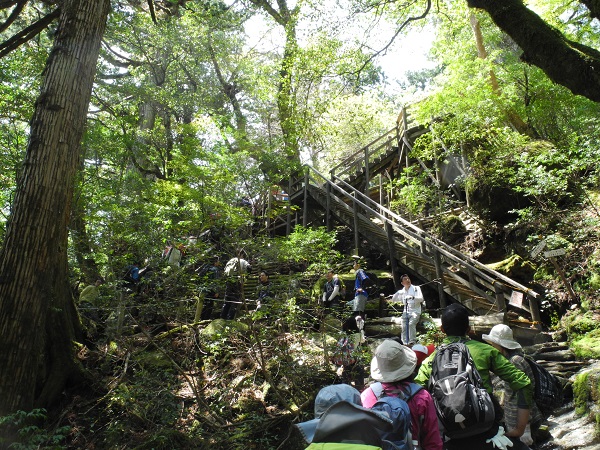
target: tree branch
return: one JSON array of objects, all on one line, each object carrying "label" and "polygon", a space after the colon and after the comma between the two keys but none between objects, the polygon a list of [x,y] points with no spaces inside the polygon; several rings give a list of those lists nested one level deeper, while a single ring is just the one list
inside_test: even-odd
[{"label": "tree branch", "polygon": [[0,25],[0,33],[6,30],[16,19],[20,14],[24,7],[28,2],[30,0],[20,0],[22,1],[18,1],[15,7],[12,11],[8,18]]},{"label": "tree branch", "polygon": [[55,19],[59,17],[60,13],[60,9],[58,8],[23,30],[0,44],[0,58],[5,56],[26,42],[27,42],[36,36],[42,31]]},{"label": "tree branch", "polygon": [[392,37],[384,47],[374,53],[364,62],[362,66],[358,69],[357,74],[360,74],[366,67],[369,64],[377,57],[388,50],[398,36],[410,22],[421,20],[425,18],[429,12],[431,8],[431,0],[427,0],[426,7],[425,11],[421,15],[417,16],[410,17],[404,21],[396,31]]},{"label": "tree branch", "polygon": [[467,0],[469,6],[485,10],[499,28],[510,36],[524,52],[521,58],[524,62],[537,66],[548,75],[551,80],[567,88],[577,95],[582,95],[596,102],[600,102],[600,52],[595,49],[568,39],[556,29],[552,27],[524,5],[522,0]]},{"label": "tree branch", "polygon": [[580,0],[582,4],[583,4],[587,7],[590,12],[590,17],[594,19],[599,19],[600,21],[600,0]]},{"label": "tree branch", "polygon": [[154,24],[157,24],[157,20],[155,11],[154,6],[154,1],[152,0],[147,0],[148,5],[151,17]]},{"label": "tree branch", "polygon": [[272,16],[275,21],[280,25],[285,26],[286,22],[280,13],[272,7],[270,3],[266,0],[250,0],[251,3],[267,12],[268,14]]},{"label": "tree branch", "polygon": [[[137,61],[126,57],[118,53],[111,48],[107,43],[103,41],[103,46],[109,53],[102,54],[102,58],[109,62],[113,65],[119,67],[125,68],[136,67],[140,66],[143,64],[141,61]],[[112,57],[111,54],[116,56],[116,58]],[[122,61],[115,59],[117,58],[121,59]]]}]

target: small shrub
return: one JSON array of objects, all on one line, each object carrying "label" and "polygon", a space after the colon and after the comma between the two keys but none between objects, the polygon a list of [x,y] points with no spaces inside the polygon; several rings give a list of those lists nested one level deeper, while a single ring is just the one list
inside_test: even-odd
[{"label": "small shrub", "polygon": [[[18,450],[50,449],[55,450],[66,448],[60,444],[66,439],[71,429],[69,425],[50,430],[41,427],[46,419],[46,409],[35,409],[29,412],[23,411],[18,411],[12,414],[6,416],[0,417],[0,447]],[[14,436],[14,438],[6,437],[7,436]]]}]

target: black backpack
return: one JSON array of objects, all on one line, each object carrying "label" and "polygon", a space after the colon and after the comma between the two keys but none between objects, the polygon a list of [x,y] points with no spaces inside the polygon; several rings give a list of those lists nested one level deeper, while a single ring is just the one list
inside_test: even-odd
[{"label": "black backpack", "polygon": [[438,418],[444,428],[444,433],[450,438],[462,438],[476,435],[486,432],[495,424],[495,407],[490,395],[484,387],[480,376],[474,364],[467,346],[462,341],[441,346],[437,351],[432,364],[432,370],[429,382],[429,389],[433,398]]},{"label": "black backpack", "polygon": [[543,416],[547,417],[554,413],[556,409],[564,404],[564,397],[563,386],[559,379],[538,363],[529,357],[524,358],[529,364],[534,375],[535,387],[533,396],[535,402]]}]

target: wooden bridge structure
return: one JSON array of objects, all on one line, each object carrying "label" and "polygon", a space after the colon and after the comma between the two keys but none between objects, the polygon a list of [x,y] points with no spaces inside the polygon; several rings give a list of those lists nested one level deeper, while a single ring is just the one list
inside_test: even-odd
[{"label": "wooden bridge structure", "polygon": [[381,183],[381,173],[399,171],[416,161],[438,187],[441,180],[437,163],[433,170],[411,153],[415,138],[431,130],[419,125],[411,125],[406,110],[403,110],[395,127],[361,149],[346,158],[326,175],[309,166],[305,166],[303,173],[291,178],[285,188],[289,196],[287,203],[287,212],[279,224],[289,234],[293,225],[325,224],[331,230],[335,222],[345,225],[353,231],[356,253],[363,239],[389,257],[395,286],[400,287],[399,273],[404,272],[425,284],[429,283],[436,284],[440,307],[444,307],[450,302],[459,302],[478,315],[496,314],[507,311],[508,305],[528,313],[536,327],[540,328],[539,294],[533,290],[471,258],[447,244],[387,207]]}]

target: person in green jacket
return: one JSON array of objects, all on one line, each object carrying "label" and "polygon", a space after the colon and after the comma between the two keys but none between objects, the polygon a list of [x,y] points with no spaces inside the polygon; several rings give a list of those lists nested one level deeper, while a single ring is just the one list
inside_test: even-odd
[{"label": "person in green jacket", "polygon": [[[525,450],[529,448],[519,440],[524,431],[528,421],[533,397],[532,385],[528,376],[513,365],[495,348],[488,344],[470,339],[467,335],[470,330],[468,311],[465,307],[459,304],[453,304],[444,309],[441,319],[442,325],[441,329],[446,335],[442,345],[460,341],[465,343],[468,348],[474,363],[482,379],[485,389],[493,396],[493,390],[490,373],[492,372],[507,383],[517,395],[518,401],[518,415],[517,426],[503,434],[499,423],[482,435],[461,439],[451,439],[445,443],[446,449],[451,450],[458,449],[462,450],[467,448],[480,450],[489,449],[505,449],[510,446],[512,450]],[[432,365],[436,352],[424,360],[414,381],[426,387],[431,374]],[[497,413],[497,422],[500,419]]]},{"label": "person in green jacket", "polygon": [[96,301],[100,295],[99,287],[102,283],[102,279],[97,279],[93,285],[89,285],[84,288],[81,292],[79,296],[79,304],[88,303],[93,306],[97,306]]}]

